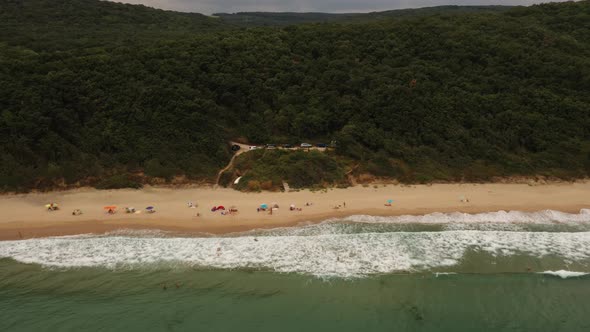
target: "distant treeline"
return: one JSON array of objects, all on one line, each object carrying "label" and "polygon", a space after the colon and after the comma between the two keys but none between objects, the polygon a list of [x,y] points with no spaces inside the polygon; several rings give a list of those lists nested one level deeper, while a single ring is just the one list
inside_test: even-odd
[{"label": "distant treeline", "polygon": [[309,12],[305,13],[291,12],[240,12],[232,14],[224,13],[216,13],[212,15],[221,18],[223,22],[241,26],[282,26],[309,23],[329,23],[338,22],[343,23],[362,22],[364,23],[384,19],[424,16],[431,15],[441,15],[489,12],[498,12],[508,10],[512,6],[461,6],[450,5],[412,9],[403,9],[365,13],[343,13],[345,14]]},{"label": "distant treeline", "polygon": [[[134,186],[154,178],[171,180],[179,175],[189,180],[211,181],[230,158],[229,139],[257,143],[339,142],[335,151],[325,157],[312,154],[310,163],[332,167],[338,178],[325,174],[315,182],[338,183],[349,170],[411,182],[485,180],[495,176],[542,175],[566,178],[587,176],[590,171],[590,1],[520,7],[498,12],[436,14],[383,18],[366,22],[292,25],[284,27],[235,27],[221,19],[93,0],[5,0],[0,3],[0,189],[13,190],[87,184],[103,187]],[[273,170],[292,175],[289,164],[301,168],[306,155],[281,156],[283,163],[274,168],[257,165],[263,158],[240,164],[269,179]],[[301,185],[311,185],[303,179]]]}]

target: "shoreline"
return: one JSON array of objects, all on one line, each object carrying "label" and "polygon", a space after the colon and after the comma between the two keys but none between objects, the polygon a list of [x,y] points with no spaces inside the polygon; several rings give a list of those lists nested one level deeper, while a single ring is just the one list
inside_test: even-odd
[{"label": "shoreline", "polygon": [[[554,183],[534,185],[520,184],[442,184],[403,186],[397,185],[363,186],[314,192],[306,190],[286,193],[278,192],[244,193],[229,189],[195,188],[178,189],[162,188],[99,190],[86,188],[59,192],[0,195],[0,209],[3,213],[0,219],[0,240],[14,240],[54,236],[86,234],[101,234],[124,229],[139,230],[159,230],[188,235],[207,234],[226,234],[266,228],[289,227],[321,222],[333,218],[343,218],[353,215],[392,216],[460,212],[473,214],[504,210],[530,212],[544,210],[553,210],[570,213],[578,213],[581,209],[590,207],[590,182]],[[158,211],[153,214],[126,214],[122,211],[125,206],[134,206],[140,209],[151,204]],[[223,215],[209,211],[213,205],[236,206],[240,212],[236,215]],[[261,203],[271,204],[276,202],[281,206],[270,215],[256,210]],[[60,203],[60,211],[48,212],[43,206],[50,202]],[[119,213],[112,215],[105,213],[102,207],[107,205],[116,205]],[[78,217],[70,215],[73,209],[81,209],[84,213]],[[192,209],[187,207],[187,200],[199,204],[198,208]],[[290,204],[294,204],[303,211],[289,211]],[[390,199],[394,201],[391,207],[386,207],[385,202]],[[332,209],[337,205],[341,205],[340,209]],[[305,206],[308,202],[314,205]],[[200,217],[194,216],[198,212]]]}]

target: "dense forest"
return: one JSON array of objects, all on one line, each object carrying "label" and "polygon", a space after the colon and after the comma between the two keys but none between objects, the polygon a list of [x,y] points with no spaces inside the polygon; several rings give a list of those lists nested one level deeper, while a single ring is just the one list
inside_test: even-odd
[{"label": "dense forest", "polygon": [[[481,181],[500,176],[539,175],[566,178],[586,177],[590,171],[590,1],[584,1],[465,13],[436,13],[382,17],[364,22],[336,22],[263,27],[236,25],[221,19],[93,0],[4,0],[0,2],[0,189],[6,191],[84,185],[108,188],[164,181],[213,181],[232,155],[228,141],[233,140],[254,144],[338,141],[336,148],[325,155],[297,153],[292,156],[272,150],[241,154],[232,173],[249,173],[250,180],[277,185],[283,176],[298,186],[342,183],[344,176],[369,174],[411,182],[450,181]],[[302,178],[306,164],[315,171],[313,178]],[[276,159],[273,167],[267,166],[272,155]]]}]

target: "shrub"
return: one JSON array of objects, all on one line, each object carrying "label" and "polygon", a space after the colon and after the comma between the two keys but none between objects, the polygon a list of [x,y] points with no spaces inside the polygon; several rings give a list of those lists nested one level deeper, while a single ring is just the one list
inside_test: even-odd
[{"label": "shrub", "polygon": [[260,182],[255,180],[251,180],[247,182],[247,190],[250,191],[260,191],[261,188],[260,183]]},{"label": "shrub", "polygon": [[260,184],[260,188],[263,190],[269,190],[273,189],[273,182],[270,180],[266,180],[268,181],[264,181]]},{"label": "shrub", "polygon": [[128,188],[132,188],[137,189],[142,187],[142,184],[126,175],[122,174],[117,174],[119,175],[114,175],[99,182],[94,186],[98,189],[113,189]]}]

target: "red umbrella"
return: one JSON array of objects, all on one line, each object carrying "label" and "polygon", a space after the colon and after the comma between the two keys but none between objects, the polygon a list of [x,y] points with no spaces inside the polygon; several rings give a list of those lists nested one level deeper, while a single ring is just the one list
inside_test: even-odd
[{"label": "red umbrella", "polygon": [[219,206],[218,205],[217,210],[225,210],[225,207],[223,206]]}]

